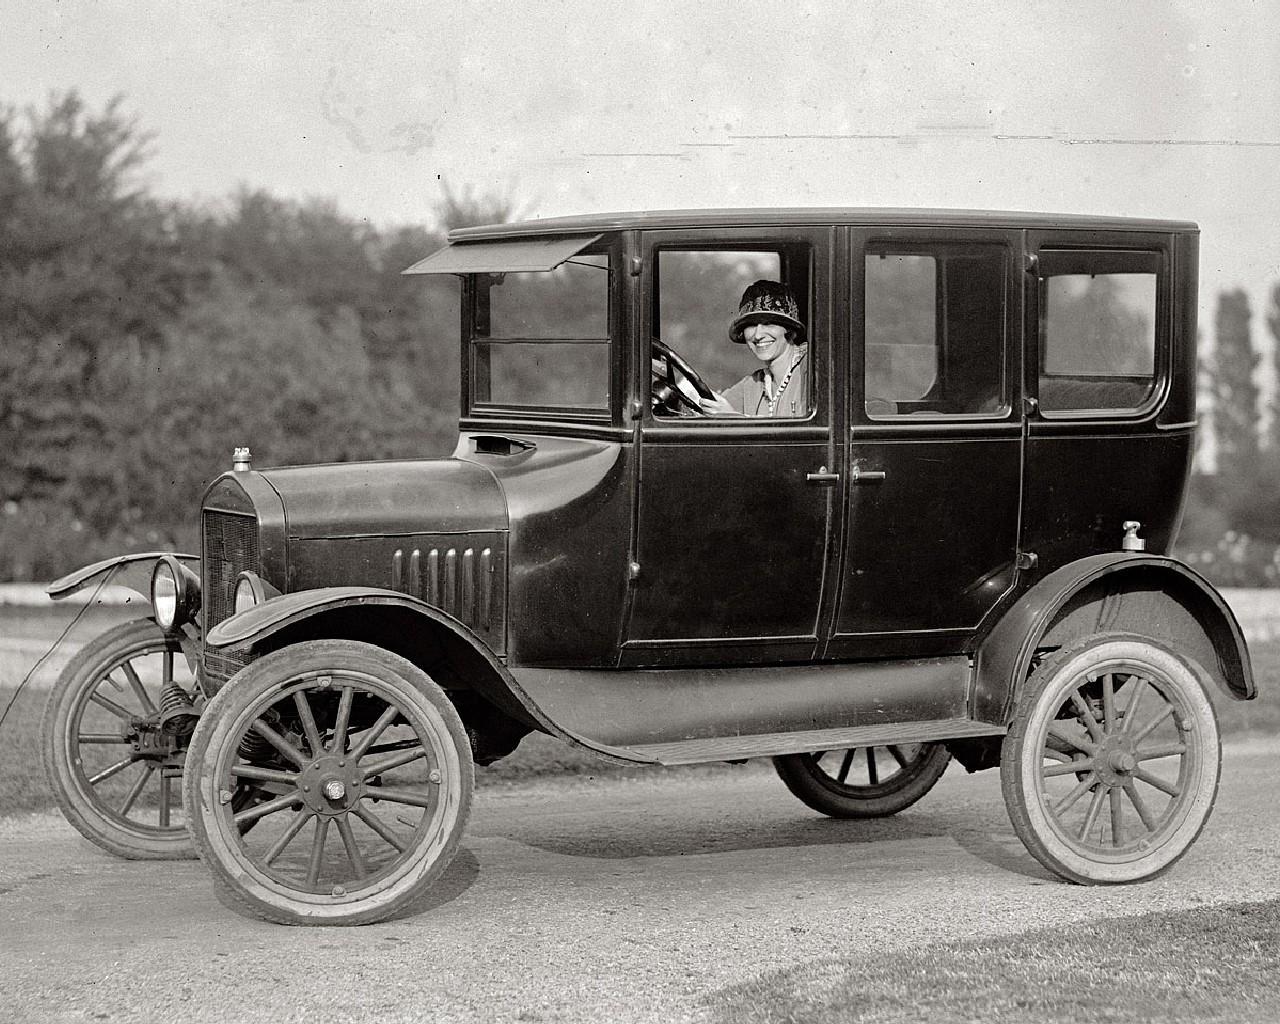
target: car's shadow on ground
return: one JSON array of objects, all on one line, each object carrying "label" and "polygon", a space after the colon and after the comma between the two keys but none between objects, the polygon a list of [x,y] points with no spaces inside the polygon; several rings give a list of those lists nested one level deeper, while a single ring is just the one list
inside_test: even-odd
[{"label": "car's shadow on ground", "polygon": [[897,855],[891,845],[905,840],[948,839],[976,858],[1001,869],[1041,880],[1053,878],[1020,846],[1005,818],[964,805],[936,810],[914,807],[888,818],[849,820],[826,818],[801,809],[789,814],[753,814],[749,807],[718,815],[711,821],[667,813],[660,818],[636,818],[616,814],[598,815],[588,826],[580,818],[569,824],[544,819],[541,826],[525,824],[472,827],[472,837],[502,838],[562,856],[607,860],[690,856],[827,846],[858,846],[868,858],[876,856],[875,848],[883,845],[886,859]]},{"label": "car's shadow on ground", "polygon": [[437,909],[451,902],[468,891],[480,876],[480,864],[475,854],[464,845],[458,851],[444,872],[424,894],[384,920],[390,922],[414,917]]}]

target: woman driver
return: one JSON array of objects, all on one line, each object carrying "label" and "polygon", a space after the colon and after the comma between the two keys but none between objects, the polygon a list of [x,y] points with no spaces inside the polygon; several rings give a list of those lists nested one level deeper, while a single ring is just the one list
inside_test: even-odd
[{"label": "woman driver", "polygon": [[797,301],[788,286],[775,281],[759,280],[749,286],[742,295],[738,315],[729,328],[729,338],[736,343],[745,343],[763,365],[712,399],[700,399],[699,404],[706,415],[737,415],[769,417],[803,417],[809,412],[809,376],[805,362],[807,351]]}]

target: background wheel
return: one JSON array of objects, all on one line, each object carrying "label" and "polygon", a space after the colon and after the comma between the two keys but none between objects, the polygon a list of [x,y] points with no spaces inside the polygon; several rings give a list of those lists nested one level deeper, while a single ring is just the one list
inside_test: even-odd
[{"label": "background wheel", "polygon": [[1132,882],[1150,878],[1167,869],[1186,852],[1205,824],[1215,801],[1220,769],[1220,744],[1216,716],[1201,679],[1205,676],[1196,663],[1151,640],[1127,634],[1106,634],[1074,642],[1052,656],[1032,675],[1002,749],[1001,778],[1006,805],[1016,833],[1033,856],[1046,867],[1069,880],[1087,884]]},{"label": "background wheel", "polygon": [[[412,663],[373,646],[357,642],[326,640],[296,645],[266,656],[235,675],[210,702],[193,733],[183,794],[197,850],[213,874],[220,898],[234,909],[285,924],[362,924],[382,920],[413,902],[438,878],[453,857],[469,812],[474,779],[469,744],[460,718],[445,693]],[[255,782],[261,802],[238,808],[233,798],[238,783]]]},{"label": "background wheel", "polygon": [[159,727],[160,689],[170,679],[192,694],[198,690],[176,639],[169,638],[152,620],[140,620],[116,626],[87,643],[60,673],[48,698],[41,725],[44,763],[50,786],[66,819],[85,837],[110,853],[129,859],[181,859],[195,856],[181,809],[180,781],[183,759],[182,741]]},{"label": "background wheel", "polygon": [[916,802],[928,792],[943,774],[950,760],[950,753],[940,744],[925,743],[866,747],[779,756],[774,758],[775,769],[789,790],[808,806],[830,816],[844,818],[868,818],[892,815]]}]

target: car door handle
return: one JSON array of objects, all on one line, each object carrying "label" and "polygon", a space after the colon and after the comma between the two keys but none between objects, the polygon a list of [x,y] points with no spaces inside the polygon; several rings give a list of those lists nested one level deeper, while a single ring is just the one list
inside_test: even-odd
[{"label": "car door handle", "polygon": [[833,485],[839,481],[840,477],[838,473],[828,471],[826,466],[821,466],[817,472],[812,472],[806,473],[806,481],[812,483],[823,485]]},{"label": "car door handle", "polygon": [[853,466],[850,477],[852,483],[867,483],[880,482],[886,480],[886,474],[884,471],[870,470],[865,470],[856,465]]}]

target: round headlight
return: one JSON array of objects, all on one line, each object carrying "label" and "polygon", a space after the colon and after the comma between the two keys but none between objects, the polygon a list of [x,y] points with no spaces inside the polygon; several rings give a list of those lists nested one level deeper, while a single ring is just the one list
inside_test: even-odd
[{"label": "round headlight", "polygon": [[172,629],[176,620],[179,587],[171,566],[166,561],[159,561],[154,568],[151,583],[151,601],[156,623],[166,630]]},{"label": "round headlight", "polygon": [[280,592],[252,571],[245,571],[238,574],[233,593],[233,609],[236,614],[254,607],[273,597],[280,596]]},{"label": "round headlight", "polygon": [[156,562],[151,579],[151,605],[156,622],[166,631],[171,631],[189,622],[193,621],[201,605],[199,578],[175,556],[165,555]]},{"label": "round headlight", "polygon": [[234,613],[238,614],[255,606],[260,602],[260,592],[253,586],[253,580],[245,574],[241,574],[236,582],[233,599],[233,605]]}]

